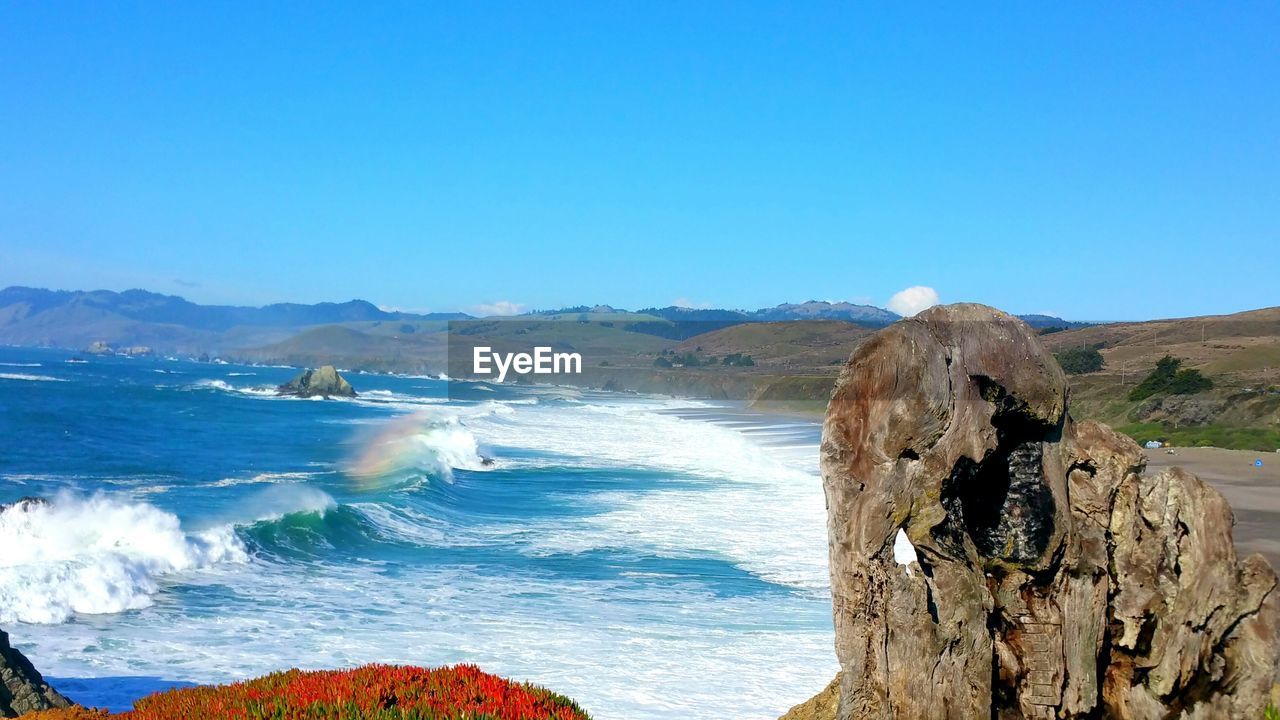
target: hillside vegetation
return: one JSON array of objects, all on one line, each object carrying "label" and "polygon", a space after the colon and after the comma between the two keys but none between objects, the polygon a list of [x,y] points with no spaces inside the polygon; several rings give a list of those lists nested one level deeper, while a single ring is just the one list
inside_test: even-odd
[{"label": "hillside vegetation", "polygon": [[[469,375],[471,348],[484,345],[500,353],[527,352],[539,346],[582,355],[582,374],[538,379],[607,389],[747,400],[765,409],[818,413],[824,407],[839,370],[857,345],[896,315],[870,306],[812,301],[752,311],[671,307],[626,311],[603,305],[569,307],[510,317],[475,318],[459,313],[419,314],[385,311],[367,302],[274,305],[258,308],[195,305],[180,298],[144,292],[69,292],[10,287],[0,292],[0,343],[86,348],[92,345],[195,356],[205,354],[249,362],[313,367],[326,364],[367,371]],[[1280,444],[1280,307],[1227,315],[1085,326],[1049,316],[1025,316],[1070,375],[1073,414],[1110,423],[1139,440],[1272,450]]]},{"label": "hillside vegetation", "polygon": [[1057,353],[1080,347],[1096,348],[1103,358],[1102,370],[1070,377],[1074,415],[1105,421],[1141,441],[1158,440],[1179,445],[1209,445],[1271,451],[1280,448],[1280,307],[1234,314],[1136,323],[1120,323],[1075,329],[1043,336],[1046,346]]}]

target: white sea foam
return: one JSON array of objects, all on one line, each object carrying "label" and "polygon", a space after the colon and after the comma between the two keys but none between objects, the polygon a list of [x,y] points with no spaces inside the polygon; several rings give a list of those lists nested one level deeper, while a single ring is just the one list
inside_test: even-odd
[{"label": "white sea foam", "polygon": [[235,388],[235,392],[247,395],[262,397],[281,397],[278,392],[277,388],[269,386],[254,386],[250,387],[241,387]]},{"label": "white sea foam", "polygon": [[458,421],[443,423],[429,427],[413,436],[412,441],[416,446],[418,459],[429,459],[448,469],[464,469],[476,471],[488,469],[480,452],[476,437]]},{"label": "white sea foam", "polygon": [[255,484],[283,484],[304,482],[315,475],[314,473],[302,472],[270,472],[256,474],[250,477],[229,477],[208,484],[212,487],[226,487]]},{"label": "white sea foam", "polygon": [[57,382],[66,382],[63,379],[50,376],[18,373],[0,373],[0,379],[19,381]]},{"label": "white sea foam", "polygon": [[9,367],[40,367],[43,365],[40,363],[16,363],[0,362],[0,366]]},{"label": "white sea foam", "polygon": [[733,426],[682,417],[678,412],[703,405],[684,400],[592,398],[590,403],[555,407],[540,405],[518,407],[514,415],[476,415],[467,424],[488,446],[528,448],[551,456],[545,459],[521,460],[531,465],[613,467],[624,471],[644,469],[665,473],[695,487],[651,488],[574,495],[569,500],[591,511],[575,522],[557,520],[542,527],[536,520],[518,528],[489,528],[495,535],[524,532],[529,535],[521,549],[528,554],[581,553],[603,548],[638,547],[665,557],[691,557],[713,553],[766,580],[818,594],[825,592],[830,580],[826,562],[826,515],[814,444],[765,444]]},{"label": "white sea foam", "polygon": [[[331,667],[377,662],[427,664],[473,661],[494,672],[555,687],[583,702],[600,720],[774,719],[793,702],[820,687],[835,673],[826,568],[825,512],[813,437],[798,442],[769,422],[715,422],[687,417],[692,406],[712,415],[715,404],[583,394],[535,404],[488,403],[423,407],[442,430],[424,440],[422,422],[388,453],[397,463],[423,464],[422,456],[481,464],[480,448],[493,448],[500,468],[538,467],[618,471],[620,480],[605,492],[569,487],[550,500],[577,506],[572,513],[543,521],[537,513],[487,526],[436,518],[385,496],[348,505],[384,538],[429,547],[471,545],[538,555],[620,550],[628,557],[722,558],[750,575],[801,590],[715,594],[717,578],[700,578],[680,566],[638,565],[615,576],[559,572],[566,562],[529,559],[529,573],[506,561],[490,566],[470,558],[426,566],[343,561],[222,563],[183,576],[183,586],[218,586],[218,612],[197,612],[178,602],[112,618],[110,623],[64,623],[18,638],[42,671],[67,676],[150,674],[223,682],[290,666]],[[322,512],[332,500],[298,483],[263,482],[263,495],[237,502],[234,524],[317,506]],[[391,402],[360,401],[398,413],[415,403],[388,398]],[[629,488],[626,473],[644,471]],[[341,628],[344,642],[333,642],[334,627]]]},{"label": "white sea foam", "polygon": [[162,576],[208,567],[219,562],[246,562],[246,550],[229,526],[191,534],[183,531],[177,517],[148,504],[123,502],[101,495],[85,497],[61,494],[48,504],[17,505],[0,512],[0,571],[0,622],[61,623],[75,615],[113,613],[150,606]]},{"label": "white sea foam", "polygon": [[222,379],[206,379],[198,382],[191,386],[190,389],[205,390],[211,389],[231,393],[251,396],[287,399],[297,399],[290,396],[280,396],[276,388],[265,386],[234,386]]},{"label": "white sea foam", "polygon": [[[695,588],[653,582],[647,589],[621,591],[614,582],[482,573],[466,568],[404,569],[391,580],[383,568],[370,564],[311,566],[248,564],[235,577],[238,599],[218,614],[188,614],[179,607],[159,607],[160,618],[122,618],[105,629],[85,623],[68,623],[16,638],[44,672],[64,676],[144,674],[185,677],[204,682],[224,682],[294,666],[306,668],[344,667],[376,662],[429,665],[474,661],[491,672],[552,687],[575,698],[601,720],[770,720],[824,684],[837,671],[829,628],[813,628],[788,616],[798,605],[747,597],[710,599]],[[113,651],[85,656],[85,647],[98,647],[109,641]],[[334,642],[335,628],[340,628],[344,642]],[[221,580],[216,568],[209,580]],[[830,616],[819,607],[813,614]]]},{"label": "white sea foam", "polygon": [[394,392],[389,390],[378,389],[374,390],[361,391],[354,400],[359,404],[414,412],[421,411],[424,407],[440,405],[447,402],[446,398],[427,397]]},{"label": "white sea foam", "polygon": [[467,429],[457,417],[436,418],[426,413],[396,419],[378,426],[376,433],[359,441],[360,451],[350,459],[345,468],[347,473],[368,489],[391,485],[422,473],[447,480],[451,480],[454,469],[487,470],[493,467],[492,461],[486,462],[475,435]]},{"label": "white sea foam", "polygon": [[517,410],[511,406],[509,401],[487,400],[473,405],[450,408],[454,417],[465,420],[494,416],[506,416],[513,415]]}]

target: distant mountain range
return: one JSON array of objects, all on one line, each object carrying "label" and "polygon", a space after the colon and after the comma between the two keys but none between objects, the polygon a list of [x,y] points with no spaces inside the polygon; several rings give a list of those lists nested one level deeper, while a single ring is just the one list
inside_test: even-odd
[{"label": "distant mountain range", "polygon": [[[0,308],[23,307],[20,317],[28,317],[47,312],[74,312],[79,309],[115,314],[134,321],[178,325],[201,330],[224,331],[236,326],[303,326],[362,321],[412,319],[463,319],[471,317],[463,313],[434,313],[425,315],[384,311],[364,300],[353,300],[341,303],[326,302],[315,304],[278,303],[260,307],[206,305],[195,304],[178,296],[164,295],[136,289],[123,292],[99,291],[59,291],[15,286],[0,290]],[[11,320],[20,316],[16,313],[6,316]]]},{"label": "distant mountain range", "polygon": [[587,306],[583,305],[552,310],[536,311],[536,315],[555,316],[588,313],[593,315],[606,314],[642,314],[680,322],[762,322],[816,319],[841,320],[875,326],[883,326],[900,319],[900,315],[884,309],[868,305],[810,300],[803,303],[786,303],[773,307],[753,311],[675,306],[644,308],[634,312],[605,305]]},{"label": "distant mountain range", "polygon": [[[412,313],[383,310],[366,301],[248,307],[196,304],[182,298],[143,291],[61,291],[12,286],[0,291],[0,344],[57,347],[83,352],[221,357],[225,360],[311,367],[329,363],[350,370],[466,375],[453,370],[458,344],[479,343],[507,352],[542,346],[579,352],[589,360],[572,384],[607,389],[744,400],[803,412],[824,406],[836,376],[854,347],[899,316],[885,309],[852,303],[812,301],[751,310],[666,306],[630,311],[606,305],[581,305],[508,317],[475,318],[464,313]],[[1080,323],[1045,314],[1019,316],[1038,330],[1046,346],[1054,352],[1093,350],[1102,356],[1103,369],[1071,378],[1074,417],[1101,419],[1136,438],[1258,449],[1279,447],[1280,372],[1280,307],[1226,315],[1123,323]],[[1168,353],[1213,381],[1211,389],[1194,394],[1131,400],[1128,391]],[[452,320],[467,323],[448,332]]]},{"label": "distant mountain range", "polygon": [[[365,300],[311,304],[281,303],[258,307],[196,304],[181,297],[139,290],[115,291],[66,291],[15,286],[0,290],[0,344],[85,348],[96,341],[118,346],[149,346],[158,351],[197,354],[256,348],[279,343],[312,328],[339,325],[365,333],[408,335],[417,332],[443,329],[444,321],[473,319],[467,313],[413,313],[383,310]],[[889,324],[901,317],[890,311],[869,305],[811,300],[755,310],[691,308],[673,306],[627,311],[606,305],[580,306],[531,313],[528,318],[578,316],[606,322],[616,316],[620,329],[677,340],[739,324],[804,320],[840,320],[875,328]],[[1036,328],[1080,326],[1052,316],[1036,315],[1023,317]]]}]

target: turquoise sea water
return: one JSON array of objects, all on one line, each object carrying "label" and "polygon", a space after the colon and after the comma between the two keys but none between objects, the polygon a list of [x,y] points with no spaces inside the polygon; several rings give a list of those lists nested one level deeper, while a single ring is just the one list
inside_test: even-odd
[{"label": "turquoise sea water", "polygon": [[433,665],[466,661],[574,696],[600,720],[772,718],[824,686],[834,673],[823,498],[816,467],[818,428],[814,423],[755,415],[718,403],[586,392],[561,388],[455,383],[430,378],[348,375],[361,394],[355,401],[276,398],[271,389],[297,372],[291,369],[110,357],[74,362],[66,351],[0,348],[0,504],[35,494],[53,504],[0,514],[0,624],[45,674],[59,679],[77,701],[123,707],[139,694],[168,683],[228,681],[287,667],[324,668],[381,662]]}]

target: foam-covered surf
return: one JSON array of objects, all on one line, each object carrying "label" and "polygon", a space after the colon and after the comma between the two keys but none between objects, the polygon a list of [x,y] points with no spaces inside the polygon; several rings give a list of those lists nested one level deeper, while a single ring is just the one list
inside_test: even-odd
[{"label": "foam-covered surf", "polygon": [[0,433],[13,440],[0,457],[0,504],[37,494],[54,502],[31,517],[3,515],[0,621],[42,670],[56,677],[148,676],[218,683],[290,667],[338,667],[373,662],[437,664],[473,661],[494,672],[553,686],[579,699],[599,720],[772,719],[827,682],[835,671],[826,566],[825,514],[816,460],[817,425],[757,416],[715,403],[598,393],[565,388],[460,383],[452,389],[434,378],[355,374],[356,399],[302,401],[273,394],[297,369],[103,357],[69,365],[66,354],[0,348],[0,361],[53,367],[63,383],[11,382],[6,386]]},{"label": "foam-covered surf", "polygon": [[63,379],[45,375],[32,374],[24,373],[0,373],[0,380],[40,382],[61,382]]},{"label": "foam-covered surf", "polygon": [[207,567],[222,562],[246,562],[245,548],[229,526],[190,533],[182,531],[178,517],[143,503],[125,503],[102,494],[84,498],[62,493],[49,503],[17,503],[0,512],[0,563],[0,622],[63,623],[74,615],[113,613],[150,606],[163,576]]},{"label": "foam-covered surf", "polygon": [[413,480],[437,478],[451,482],[455,468],[479,471],[489,469],[494,462],[482,455],[475,435],[467,429],[456,415],[439,415],[417,414],[391,420],[380,425],[375,433],[360,442],[361,450],[347,463],[346,471],[353,480],[365,489],[391,486]]},{"label": "foam-covered surf", "polygon": [[203,390],[213,390],[259,397],[277,397],[281,399],[298,399],[288,396],[280,396],[275,386],[235,386],[222,379],[204,379],[189,387],[190,389]]}]

